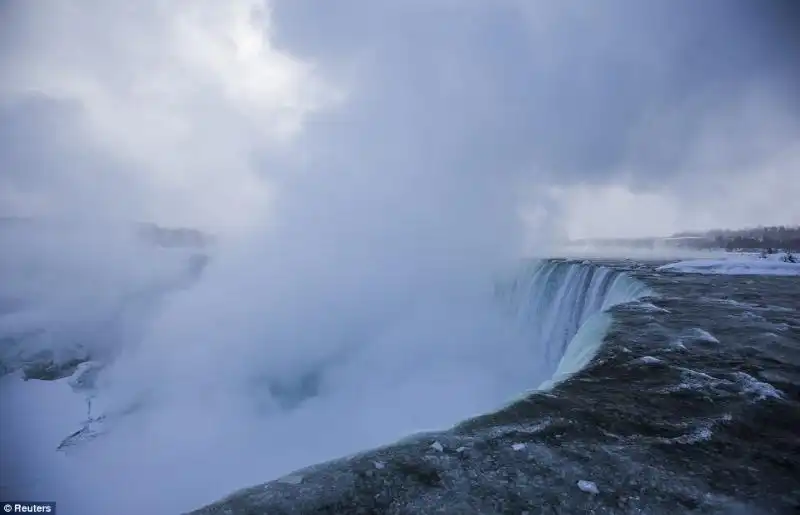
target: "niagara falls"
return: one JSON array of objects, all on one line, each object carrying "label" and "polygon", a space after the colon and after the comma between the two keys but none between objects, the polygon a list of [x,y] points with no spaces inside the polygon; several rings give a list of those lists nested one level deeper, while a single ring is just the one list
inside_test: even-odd
[{"label": "niagara falls", "polygon": [[168,1],[7,0],[0,5],[0,499],[4,512],[70,515],[533,514],[791,514],[800,510],[800,137],[800,5],[787,0],[671,0],[389,2],[288,0]]}]

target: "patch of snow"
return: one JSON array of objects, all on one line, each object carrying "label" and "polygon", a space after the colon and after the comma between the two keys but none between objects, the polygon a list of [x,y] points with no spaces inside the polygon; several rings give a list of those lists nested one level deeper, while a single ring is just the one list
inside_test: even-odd
[{"label": "patch of snow", "polygon": [[586,480],[579,480],[577,483],[578,488],[583,491],[588,493],[595,494],[599,494],[599,490],[597,486],[594,482]]},{"label": "patch of snow", "polygon": [[661,360],[655,357],[651,356],[644,356],[634,361],[635,363],[652,364],[656,364],[661,363]]},{"label": "patch of snow", "polygon": [[773,328],[774,328],[779,331],[784,332],[789,330],[790,328],[789,324],[788,324],[784,322],[780,322],[780,323],[771,324]]},{"label": "patch of snow", "polygon": [[649,312],[660,313],[671,313],[668,309],[661,307],[657,306],[650,302],[639,302],[639,307],[645,311]]},{"label": "patch of snow", "polygon": [[443,447],[441,443],[437,441],[436,441],[432,443],[430,447],[431,448],[437,451],[442,452],[444,448]]},{"label": "patch of snow", "polygon": [[697,379],[702,379],[711,382],[719,382],[718,379],[708,374],[687,368],[683,367],[679,367],[680,371],[687,376]]},{"label": "patch of snow", "polygon": [[542,421],[529,426],[526,428],[527,432],[535,433],[543,430],[550,426],[553,421],[549,419],[546,419]]},{"label": "patch of snow", "polygon": [[715,419],[710,419],[703,422],[691,432],[674,438],[656,438],[657,441],[667,444],[676,444],[690,445],[706,441],[711,439],[713,435],[713,429],[715,425],[731,422],[732,418],[731,414],[727,413]]},{"label": "patch of snow", "polygon": [[659,437],[654,440],[664,444],[675,444],[690,445],[702,442],[711,439],[713,432],[710,426],[704,426],[684,435],[672,438],[667,438]]},{"label": "patch of snow", "polygon": [[800,275],[800,263],[783,262],[778,258],[770,257],[766,259],[762,259],[754,255],[736,255],[738,256],[718,259],[701,259],[682,261],[665,265],[658,268],[659,271],[674,271],[690,273],[736,275]]},{"label": "patch of snow", "polygon": [[707,427],[703,427],[692,433],[684,436],[682,442],[689,443],[697,443],[703,441],[709,440],[713,434],[711,428]]},{"label": "patch of snow", "polygon": [[523,443],[516,443],[512,445],[512,449],[515,451],[520,451],[524,449],[525,449],[526,445]]},{"label": "patch of snow", "polygon": [[302,475],[295,474],[291,474],[282,477],[276,480],[277,482],[285,484],[293,485],[297,485],[302,483],[303,479]]},{"label": "patch of snow", "polygon": [[379,461],[374,461],[373,464],[375,468],[381,470],[385,468],[386,466],[387,465],[383,462]]},{"label": "patch of snow", "polygon": [[764,400],[768,398],[782,398],[782,393],[774,387],[771,384],[759,381],[749,374],[742,372],[736,372],[735,375],[739,383],[743,388],[745,392],[755,394],[758,400]]},{"label": "patch of snow", "polygon": [[673,393],[678,391],[693,390],[701,390],[707,388],[712,388],[716,387],[725,381],[701,372],[682,367],[676,367],[681,373],[683,381],[675,385],[669,386],[659,390],[664,393]]},{"label": "patch of snow", "polygon": [[456,452],[465,452],[467,449],[467,447],[463,446],[456,448]]},{"label": "patch of snow", "polygon": [[689,331],[693,340],[702,341],[712,343],[721,343],[718,339],[706,330],[699,328],[694,328]]},{"label": "patch of snow", "polygon": [[763,317],[750,311],[746,311],[737,316],[743,319],[752,321],[757,322],[766,322],[766,319]]},{"label": "patch of snow", "polygon": [[670,342],[670,346],[672,349],[685,350],[687,349],[685,345],[679,340],[675,340],[677,341],[672,341]]}]

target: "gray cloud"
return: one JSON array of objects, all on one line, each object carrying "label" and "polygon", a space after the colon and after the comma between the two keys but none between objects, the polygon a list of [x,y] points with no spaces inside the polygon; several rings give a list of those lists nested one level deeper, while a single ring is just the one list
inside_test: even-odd
[{"label": "gray cloud", "polygon": [[[536,2],[458,2],[407,3],[391,7],[366,7],[361,2],[338,3],[333,13],[322,13],[309,2],[277,2],[278,41],[305,54],[336,62],[364,55],[360,87],[367,93],[358,99],[379,136],[396,139],[405,128],[411,150],[432,160],[457,156],[460,165],[494,173],[522,170],[550,181],[607,180],[616,172],[634,167],[640,178],[662,181],[689,166],[699,141],[715,134],[728,139],[728,147],[710,163],[717,170],[746,159],[761,160],[787,144],[798,130],[795,123],[785,135],[769,125],[778,114],[795,121],[798,108],[792,93],[797,85],[796,50],[780,34],[769,12],[760,12],[749,2],[615,2],[592,5]],[[766,95],[768,104],[753,106],[752,96]],[[769,138],[752,137],[767,129]]]}]

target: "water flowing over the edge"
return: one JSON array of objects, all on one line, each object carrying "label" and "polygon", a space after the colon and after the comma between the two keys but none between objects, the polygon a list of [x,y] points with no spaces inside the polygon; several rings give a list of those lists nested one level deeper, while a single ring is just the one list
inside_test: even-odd
[{"label": "water flowing over the edge", "polygon": [[571,376],[589,363],[596,353],[612,321],[607,310],[616,305],[632,301],[653,294],[646,285],[620,271],[586,262],[573,262],[557,260],[541,260],[528,263],[521,272],[508,279],[500,281],[497,288],[498,296],[510,309],[518,322],[525,325],[534,336],[536,345],[542,350],[541,358],[551,374],[550,378],[538,386],[538,390],[548,389]]},{"label": "water flowing over the edge", "polygon": [[[509,408],[534,392],[549,389],[587,366],[600,349],[612,320],[608,309],[655,294],[643,283],[618,270],[585,262],[558,260],[529,261],[497,283],[495,294],[500,303],[530,337],[529,342],[543,362],[545,375],[535,376],[549,378],[537,386],[533,378],[530,391],[518,392],[518,400],[509,399]],[[458,428],[472,420],[468,419],[452,430],[411,434],[397,442],[300,469],[278,479],[240,490],[193,513],[201,514],[224,513],[252,509],[274,510],[278,513],[303,512],[339,512],[351,510],[358,502],[354,496],[350,505],[344,500],[355,494],[353,489],[364,488],[376,477],[371,468],[382,469],[390,461],[399,460],[400,472],[378,485],[411,476],[426,484],[428,476],[417,476],[432,466],[427,460],[455,454],[462,465],[470,445],[458,443]],[[371,492],[364,500],[367,504],[375,502]],[[481,419],[494,416],[488,414],[476,418]],[[417,500],[425,505],[423,496]],[[365,462],[368,471],[362,470]]]}]

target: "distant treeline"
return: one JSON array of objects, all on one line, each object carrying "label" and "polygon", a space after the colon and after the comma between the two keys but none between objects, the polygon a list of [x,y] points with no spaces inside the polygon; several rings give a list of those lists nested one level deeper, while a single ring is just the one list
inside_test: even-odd
[{"label": "distant treeline", "polygon": [[785,251],[800,253],[800,226],[774,226],[732,230],[721,229],[702,232],[687,232],[677,233],[669,237],[629,238],[607,238],[571,240],[569,244],[581,246],[638,248],[645,249],[672,248],[681,248],[699,250],[716,250],[723,249],[731,251]]},{"label": "distant treeline", "polygon": [[770,249],[796,252],[800,252],[800,226],[771,226],[732,230],[721,229],[704,232],[686,232],[675,234],[673,237],[680,242],[680,246],[703,249],[720,248],[731,250],[761,251]]}]

